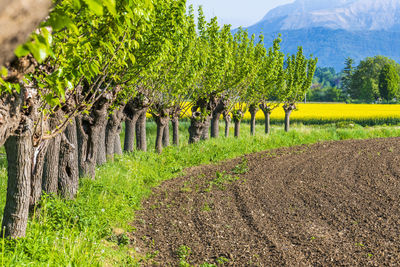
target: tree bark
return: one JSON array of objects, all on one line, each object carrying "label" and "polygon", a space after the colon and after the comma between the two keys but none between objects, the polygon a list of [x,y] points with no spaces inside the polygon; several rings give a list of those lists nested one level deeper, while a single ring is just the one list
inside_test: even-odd
[{"label": "tree bark", "polygon": [[165,116],[158,116],[153,114],[157,127],[157,133],[155,147],[156,152],[160,154],[162,153],[163,147],[164,132],[166,127],[169,120],[169,117]]},{"label": "tree bark", "polygon": [[169,121],[170,121],[169,117],[167,117],[167,121],[164,128],[163,133],[163,137],[162,142],[164,147],[166,147],[170,146],[170,136]]},{"label": "tree bark", "polygon": [[173,143],[175,146],[179,146],[179,118],[177,117],[173,117],[172,120],[173,136]]},{"label": "tree bark", "polygon": [[96,166],[97,154],[98,150],[96,146],[99,145],[99,138],[102,122],[103,124],[107,117],[107,111],[109,104],[107,98],[103,97],[95,103],[92,108],[90,115],[81,115],[76,118],[77,129],[78,137],[78,149],[79,171],[81,178],[86,176],[95,179],[95,170]]},{"label": "tree bark", "polygon": [[42,190],[49,194],[56,194],[58,187],[58,176],[59,158],[60,152],[61,134],[50,140],[45,157],[44,164],[42,180]]},{"label": "tree bark", "polygon": [[124,147],[124,151],[128,152],[132,152],[134,150],[135,140],[136,129],[136,125],[137,117],[136,120],[135,120],[128,118],[126,118],[125,123],[125,128]]},{"label": "tree bark", "polygon": [[[225,110],[227,105],[227,101],[223,98],[219,99],[213,110],[212,114],[211,125],[211,137],[214,138],[218,138],[219,136],[219,125],[221,114],[224,113]],[[215,103],[215,101],[211,101],[214,103]],[[212,106],[211,108],[215,105],[210,105]]]},{"label": "tree bark", "polygon": [[61,135],[60,152],[59,158],[58,179],[58,191],[60,195],[64,198],[69,199],[74,199],[78,191],[79,181],[78,154],[77,130],[75,121],[71,121],[73,122],[66,128],[65,132]]},{"label": "tree bark", "polygon": [[239,138],[240,136],[240,128],[241,120],[234,120],[234,137]]},{"label": "tree bark", "polygon": [[97,146],[97,154],[96,163],[99,167],[107,162],[106,149],[106,135],[107,121],[104,121],[100,127],[99,134],[99,142]]},{"label": "tree bark", "polygon": [[34,148],[33,149],[34,152],[32,160],[31,186],[31,191],[30,204],[30,209],[33,209],[35,205],[39,202],[42,192],[42,181],[44,166],[45,157],[48,147],[49,141],[43,141],[38,147]]},{"label": "tree bark", "polygon": [[[134,151],[135,145],[135,136],[138,130],[137,126],[138,122],[137,123],[138,119],[144,110],[148,111],[147,110],[147,105],[144,99],[140,97],[136,97],[136,98],[129,100],[124,109],[124,113],[126,118],[125,121],[125,132],[124,147],[124,151],[129,152]],[[140,138],[137,135],[136,138]]]},{"label": "tree bark", "polygon": [[283,108],[285,112],[285,131],[288,132],[289,132],[290,128],[290,116],[292,112],[292,111],[296,109],[296,105],[294,104],[287,103],[283,105]]},{"label": "tree bark", "polygon": [[199,112],[193,112],[191,118],[191,123],[189,129],[189,144],[199,142],[202,138],[204,134],[205,131],[209,132],[208,131],[207,122],[210,119],[206,118],[201,118],[201,113]]},{"label": "tree bark", "polygon": [[285,110],[285,131],[288,132],[289,132],[290,128],[290,116],[292,112],[292,110]]},{"label": "tree bark", "polygon": [[123,153],[121,144],[120,131],[122,130],[119,130],[117,135],[115,136],[114,153],[114,154],[118,155],[122,155]]},{"label": "tree bark", "polygon": [[229,137],[229,133],[231,120],[231,117],[229,113],[224,113],[225,129],[225,137]]},{"label": "tree bark", "polygon": [[112,161],[113,161],[115,150],[114,151],[115,146],[115,142],[118,135],[119,138],[119,131],[122,120],[124,119],[123,106],[119,106],[121,108],[114,110],[113,114],[111,114],[109,119],[108,120],[106,128],[106,136],[105,140],[106,148],[106,154],[108,159]]},{"label": "tree bark", "polygon": [[147,145],[146,126],[147,117],[146,116],[147,112],[147,108],[143,109],[145,110],[142,110],[137,122],[136,127],[136,128],[137,150],[142,151],[147,151]]},{"label": "tree bark", "polygon": [[25,237],[29,211],[29,201],[31,193],[31,177],[33,152],[32,135],[31,133],[25,133],[18,136],[12,136],[8,138],[5,144],[8,166],[8,182],[6,204],[4,211],[2,225],[2,236],[13,238]]},{"label": "tree bark", "polygon": [[250,128],[250,133],[253,137],[255,135],[256,121],[256,113],[258,112],[258,108],[254,105],[251,105],[249,109],[251,115]]},{"label": "tree bark", "polygon": [[203,129],[201,136],[201,140],[209,140],[210,132],[209,134],[210,130],[211,119],[209,115],[204,122]]},{"label": "tree bark", "polygon": [[223,112],[217,113],[219,112],[215,112],[211,120],[211,138],[218,138],[219,136],[219,127],[220,117],[222,113]]},{"label": "tree bark", "polygon": [[265,111],[263,110],[265,118],[264,122],[265,126],[265,132],[267,135],[270,134],[270,118],[271,112],[266,110]]}]

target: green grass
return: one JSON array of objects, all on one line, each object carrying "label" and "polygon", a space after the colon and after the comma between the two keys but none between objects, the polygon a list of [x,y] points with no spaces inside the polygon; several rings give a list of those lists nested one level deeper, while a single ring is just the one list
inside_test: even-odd
[{"label": "green grass", "polygon": [[[129,232],[134,230],[130,224],[134,220],[135,211],[139,209],[141,201],[151,193],[151,189],[163,181],[180,175],[185,168],[196,165],[212,163],[250,153],[275,148],[314,143],[327,140],[359,139],[400,136],[400,127],[375,127],[347,126],[325,125],[315,126],[293,125],[291,132],[285,133],[280,126],[273,126],[271,136],[264,136],[262,125],[257,125],[256,137],[249,137],[249,125],[242,125],[242,137],[238,139],[232,137],[216,139],[188,146],[187,122],[181,125],[182,146],[166,148],[161,156],[154,152],[155,125],[151,121],[148,125],[148,137],[150,153],[136,152],[115,158],[115,162],[106,164],[97,169],[97,179],[93,181],[86,179],[81,179],[79,192],[76,201],[66,201],[50,196],[43,198],[40,208],[30,219],[26,238],[15,241],[0,240],[0,264],[7,266],[107,266],[134,266],[141,256],[136,253],[134,247],[129,244]],[[6,163],[3,155],[0,159],[0,216],[2,216],[6,193]]]}]

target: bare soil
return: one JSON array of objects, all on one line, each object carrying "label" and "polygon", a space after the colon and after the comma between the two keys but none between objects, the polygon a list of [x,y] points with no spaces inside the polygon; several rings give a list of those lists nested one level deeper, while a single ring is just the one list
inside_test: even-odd
[{"label": "bare soil", "polygon": [[180,260],[177,251],[183,244],[192,251],[186,257],[186,262],[197,266],[204,263],[231,266],[400,266],[400,138],[355,141],[331,142],[285,149],[273,150],[250,155],[213,166],[202,166],[189,169],[185,176],[163,183],[145,203],[134,224],[137,229],[133,234],[135,247],[141,253],[147,253],[150,259],[142,265],[178,266]]}]

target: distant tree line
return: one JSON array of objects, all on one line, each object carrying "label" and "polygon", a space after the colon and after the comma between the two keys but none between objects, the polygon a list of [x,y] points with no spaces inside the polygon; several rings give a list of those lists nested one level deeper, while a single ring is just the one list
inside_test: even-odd
[{"label": "distant tree line", "polygon": [[336,73],[335,69],[330,67],[318,67],[315,74],[312,86],[307,93],[307,100],[314,102],[357,102],[370,103],[374,102],[389,103],[397,103],[400,98],[400,65],[392,59],[382,56],[377,56],[373,57],[368,57],[361,61],[356,67],[353,58],[347,58],[345,62],[345,67],[340,73]]}]

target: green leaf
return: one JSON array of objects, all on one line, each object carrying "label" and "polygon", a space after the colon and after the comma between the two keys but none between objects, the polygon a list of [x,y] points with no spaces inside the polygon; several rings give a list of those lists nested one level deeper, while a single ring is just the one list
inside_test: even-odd
[{"label": "green leaf", "polygon": [[84,0],[88,6],[96,15],[101,16],[103,15],[103,5],[101,1],[99,0]]},{"label": "green leaf", "polygon": [[1,67],[0,70],[0,77],[6,77],[8,75],[8,71],[5,67]]},{"label": "green leaf", "polygon": [[18,57],[23,57],[28,55],[29,54],[30,54],[29,48],[25,45],[20,45],[16,48],[15,53],[15,55]]},{"label": "green leaf", "polygon": [[104,0],[104,4],[112,15],[115,16],[117,15],[116,9],[116,5],[115,0]]}]

